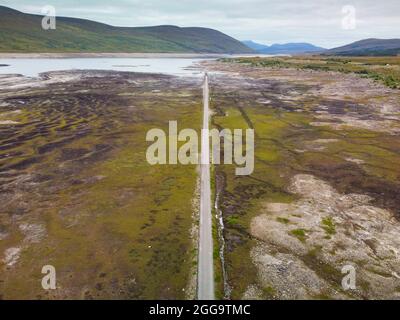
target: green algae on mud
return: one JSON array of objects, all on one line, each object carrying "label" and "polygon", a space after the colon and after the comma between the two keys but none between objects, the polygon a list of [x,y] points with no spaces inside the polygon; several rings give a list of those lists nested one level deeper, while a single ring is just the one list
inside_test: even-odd
[{"label": "green algae on mud", "polygon": [[[146,132],[153,128],[167,128],[171,115],[181,127],[201,128],[201,91],[196,79],[180,80],[170,76],[109,72],[71,72],[79,78],[69,82],[57,82],[21,92],[1,88],[2,111],[21,111],[12,116],[17,125],[0,127],[1,133],[0,168],[2,207],[0,213],[0,225],[5,237],[0,244],[1,255],[7,248],[18,248],[20,253],[15,263],[1,262],[0,291],[3,299],[180,299],[193,297],[194,292],[187,292],[192,270],[192,244],[190,231],[194,222],[192,216],[192,200],[195,195],[197,172],[195,166],[150,166],[146,160]],[[56,268],[58,290],[44,291],[40,286],[42,266],[49,264]],[[42,233],[26,232],[26,226],[40,226]],[[56,79],[60,72],[48,76]]]}]

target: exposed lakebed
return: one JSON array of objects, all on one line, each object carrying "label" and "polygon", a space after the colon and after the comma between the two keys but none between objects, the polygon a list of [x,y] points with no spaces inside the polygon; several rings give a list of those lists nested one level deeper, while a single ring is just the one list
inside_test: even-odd
[{"label": "exposed lakebed", "polygon": [[[31,78],[20,75],[0,75],[0,202],[0,298],[5,299],[173,299],[194,298],[192,260],[196,256],[190,234],[193,225],[192,202],[196,192],[197,174],[195,166],[150,166],[146,160],[146,132],[153,128],[166,129],[171,115],[184,127],[201,128],[201,78],[127,72],[85,70],[87,71],[60,71],[44,73],[39,77]],[[49,264],[57,268],[57,290],[44,291],[40,284],[42,266]]]}]

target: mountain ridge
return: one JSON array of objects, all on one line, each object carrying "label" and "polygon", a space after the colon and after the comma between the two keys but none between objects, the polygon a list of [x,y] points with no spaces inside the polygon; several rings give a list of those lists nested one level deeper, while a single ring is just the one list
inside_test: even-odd
[{"label": "mountain ridge", "polygon": [[347,45],[331,49],[323,53],[325,55],[336,55],[359,56],[394,56],[400,54],[400,39],[385,39],[369,38],[365,39],[351,43]]},{"label": "mountain ridge", "polygon": [[50,52],[91,52],[95,53],[102,52],[153,53],[254,53],[254,51],[235,39],[223,33],[213,29],[197,27],[182,27],[167,25],[144,27],[118,27],[91,20],[67,17],[57,17],[56,30],[42,30],[41,23],[43,16],[24,13],[5,6],[0,6],[0,52],[27,52],[31,53]]},{"label": "mountain ridge", "polygon": [[266,54],[295,54],[313,52],[321,52],[326,50],[325,48],[319,47],[309,43],[292,43],[278,44],[274,44],[270,46],[261,44],[250,40],[246,40],[241,42],[259,53]]}]

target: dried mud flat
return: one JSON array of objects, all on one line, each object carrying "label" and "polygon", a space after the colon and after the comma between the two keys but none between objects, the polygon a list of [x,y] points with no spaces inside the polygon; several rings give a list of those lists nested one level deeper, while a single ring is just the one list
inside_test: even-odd
[{"label": "dried mud flat", "polygon": [[[195,166],[176,167],[168,166],[150,166],[146,160],[146,132],[152,128],[168,129],[168,120],[177,120],[182,127],[201,128],[201,94],[199,79],[180,78],[163,75],[99,71],[66,71],[45,73],[38,78],[28,78],[17,75],[0,75],[0,262],[0,299],[19,299],[165,299],[193,297],[193,260],[195,249],[191,234],[195,218],[192,211],[192,202],[196,194],[197,171]],[[47,291],[41,288],[42,268],[46,265],[53,265],[57,272],[57,290]]]},{"label": "dried mud flat", "polygon": [[[202,64],[206,69],[215,72],[211,82],[213,86],[214,126],[221,128],[254,128],[256,139],[255,173],[248,177],[236,177],[230,166],[222,166],[216,169],[219,206],[223,213],[225,228],[227,279],[232,290],[231,299],[400,299],[400,259],[399,255],[400,221],[400,92],[355,75],[318,71],[256,67],[230,62],[209,61]],[[342,267],[352,265],[356,271],[356,290],[344,290],[342,286]]]},{"label": "dried mud flat", "polygon": [[[400,226],[391,212],[371,205],[369,196],[354,194],[341,195],[325,182],[310,175],[296,175],[291,182],[290,191],[300,196],[300,200],[290,204],[278,203],[267,203],[265,209],[266,213],[253,219],[251,227],[251,234],[260,240],[260,244],[252,249],[251,256],[258,267],[263,285],[278,288],[282,298],[289,299],[311,298],[321,296],[343,299],[347,296],[341,293],[334,281],[337,275],[340,279],[340,272],[329,266],[342,266],[351,265],[358,269],[358,284],[362,289],[351,292],[351,297],[356,297],[374,299],[377,292],[381,298],[393,298],[400,278],[399,250],[400,240]],[[325,279],[318,274],[331,272],[332,279]],[[365,286],[369,287],[366,295],[364,292]]]}]

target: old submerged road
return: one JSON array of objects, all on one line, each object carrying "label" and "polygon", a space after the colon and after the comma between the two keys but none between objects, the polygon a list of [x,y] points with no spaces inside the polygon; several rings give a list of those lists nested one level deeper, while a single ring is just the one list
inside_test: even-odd
[{"label": "old submerged road", "polygon": [[208,75],[205,74],[203,86],[203,127],[201,137],[201,188],[200,211],[199,249],[198,266],[198,300],[215,300],[214,290],[213,252],[212,225],[211,197],[210,176],[210,163],[209,132],[209,94]]}]

